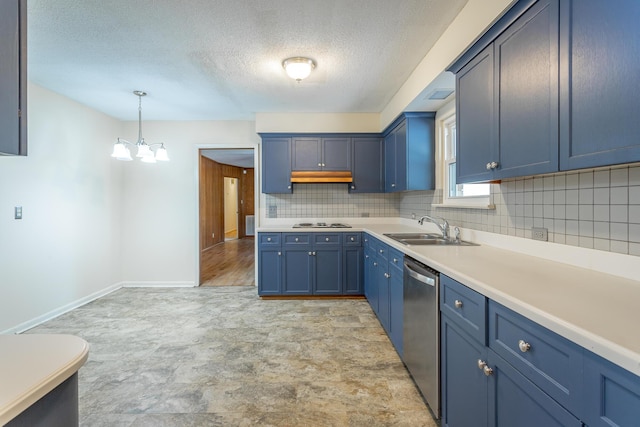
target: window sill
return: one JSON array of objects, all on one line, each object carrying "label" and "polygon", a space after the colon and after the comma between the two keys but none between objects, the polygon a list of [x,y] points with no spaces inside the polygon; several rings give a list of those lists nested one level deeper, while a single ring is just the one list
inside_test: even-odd
[{"label": "window sill", "polygon": [[437,208],[442,208],[465,209],[470,209],[491,210],[495,210],[496,206],[492,204],[480,204],[476,205],[470,204],[433,204],[430,206]]}]

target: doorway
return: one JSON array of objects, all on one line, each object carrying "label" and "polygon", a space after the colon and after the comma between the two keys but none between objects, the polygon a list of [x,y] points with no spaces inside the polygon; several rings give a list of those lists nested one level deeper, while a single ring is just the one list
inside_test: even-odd
[{"label": "doorway", "polygon": [[224,235],[225,241],[234,240],[239,238],[239,207],[238,186],[236,178],[230,177],[224,177]]},{"label": "doorway", "polygon": [[199,286],[243,286],[255,284],[255,245],[254,241],[255,195],[255,148],[236,149],[232,148],[199,149],[198,155],[199,207],[198,227],[199,231]]}]

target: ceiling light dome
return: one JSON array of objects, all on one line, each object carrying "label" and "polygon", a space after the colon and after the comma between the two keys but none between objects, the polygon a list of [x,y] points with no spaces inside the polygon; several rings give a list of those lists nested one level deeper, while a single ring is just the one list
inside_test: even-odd
[{"label": "ceiling light dome", "polygon": [[303,57],[292,57],[284,60],[282,64],[288,75],[292,78],[299,82],[304,79],[308,77],[316,65],[312,59]]}]

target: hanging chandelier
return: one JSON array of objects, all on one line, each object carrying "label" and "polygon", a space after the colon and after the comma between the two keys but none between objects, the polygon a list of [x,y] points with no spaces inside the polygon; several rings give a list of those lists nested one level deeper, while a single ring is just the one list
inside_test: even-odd
[{"label": "hanging chandelier", "polygon": [[[128,145],[134,146],[137,148],[136,157],[141,159],[142,162],[149,163],[156,163],[156,161],[169,161],[168,155],[163,143],[147,144],[142,136],[142,112],[141,101],[142,97],[147,95],[147,92],[135,90],[133,94],[139,97],[138,119],[139,129],[137,142],[135,144],[118,137],[116,143],[114,144],[112,156],[118,160],[127,161],[133,160]],[[154,152],[151,147],[155,146],[159,146]]]}]

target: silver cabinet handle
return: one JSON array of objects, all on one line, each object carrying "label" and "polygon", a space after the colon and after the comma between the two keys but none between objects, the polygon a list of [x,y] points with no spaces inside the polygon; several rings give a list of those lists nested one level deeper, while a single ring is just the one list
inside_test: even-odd
[{"label": "silver cabinet handle", "polygon": [[320,163],[318,163],[318,166],[320,167],[323,165]]},{"label": "silver cabinet handle", "polygon": [[316,254],[315,250],[314,252],[313,250],[312,255],[315,256]]},{"label": "silver cabinet handle", "polygon": [[479,359],[478,358],[477,365],[480,370],[482,370],[488,365],[483,360]]},{"label": "silver cabinet handle", "polygon": [[354,239],[356,238],[352,237],[351,236],[350,241],[354,242],[356,240]]},{"label": "silver cabinet handle", "polygon": [[295,242],[298,242],[299,240],[300,239],[296,237],[295,240]]},{"label": "silver cabinet handle", "polygon": [[369,258],[369,255],[365,255],[365,258]]},{"label": "silver cabinet handle", "polygon": [[390,187],[394,187],[397,185],[394,183],[390,185],[392,186]]},{"label": "silver cabinet handle", "polygon": [[486,165],[486,169],[489,170],[491,170],[491,163],[487,163]]},{"label": "silver cabinet handle", "polygon": [[291,189],[291,185],[289,185],[288,184],[287,189]]},{"label": "silver cabinet handle", "polygon": [[397,258],[393,258],[393,262],[397,264],[398,260]]},{"label": "silver cabinet handle", "polygon": [[497,169],[499,165],[499,163],[497,162],[491,162],[491,168],[493,169]]},{"label": "silver cabinet handle", "polygon": [[459,308],[458,309],[463,307],[463,302],[460,300],[455,300],[454,303],[455,308]]},{"label": "silver cabinet handle", "polygon": [[390,278],[391,277],[390,274],[389,274],[385,272],[384,275],[385,278]]},{"label": "silver cabinet handle", "polygon": [[267,241],[270,242],[273,240],[269,237],[268,239],[267,237]]},{"label": "silver cabinet handle", "polygon": [[353,185],[352,184],[351,189],[355,189],[355,185]]},{"label": "silver cabinet handle", "polygon": [[519,340],[518,345],[519,348],[522,353],[527,352],[531,349],[531,345],[523,340]]},{"label": "silver cabinet handle", "polygon": [[283,255],[282,254],[279,250],[278,255],[279,256]]},{"label": "silver cabinet handle", "polygon": [[312,254],[311,250],[310,252],[309,250],[308,255],[311,256]]},{"label": "silver cabinet handle", "polygon": [[374,262],[373,265],[376,266],[379,264],[376,262]]},{"label": "silver cabinet handle", "polygon": [[486,377],[487,376],[491,376],[493,373],[493,369],[488,366],[484,366],[483,371]]},{"label": "silver cabinet handle", "polygon": [[330,239],[327,237],[325,239],[326,242],[329,242]]},{"label": "silver cabinet handle", "polygon": [[381,249],[380,248],[379,253],[383,254],[381,253],[384,253],[384,251],[385,250]]}]

